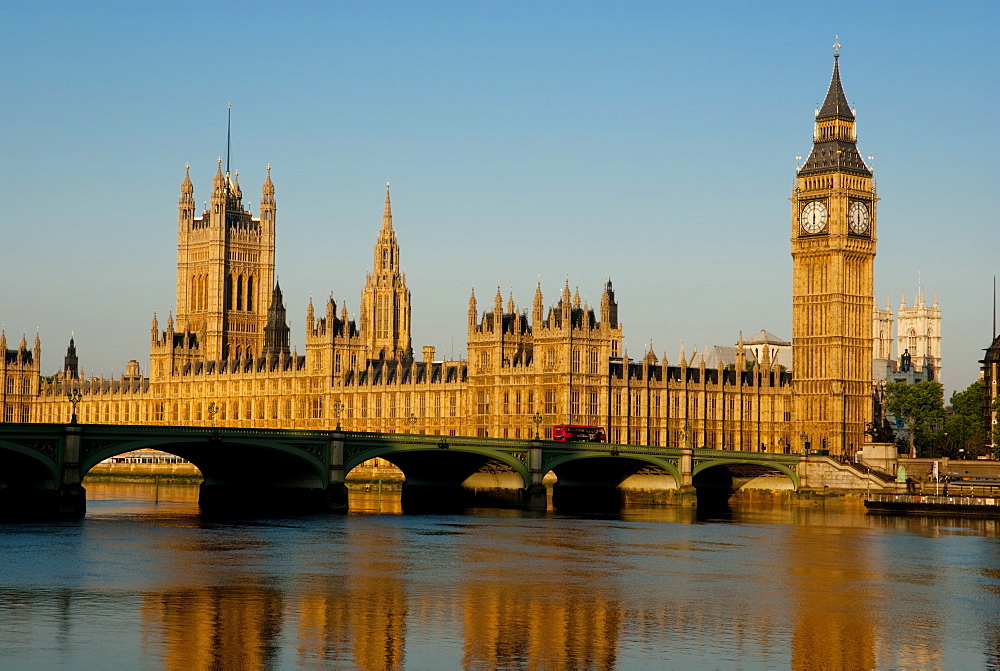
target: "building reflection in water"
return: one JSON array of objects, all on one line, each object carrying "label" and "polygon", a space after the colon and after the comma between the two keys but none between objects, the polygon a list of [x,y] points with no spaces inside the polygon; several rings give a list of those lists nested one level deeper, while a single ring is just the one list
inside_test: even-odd
[{"label": "building reflection in water", "polygon": [[[175,528],[157,544],[159,552],[179,560],[158,570],[161,588],[145,587],[141,608],[143,657],[162,661],[165,668],[265,668],[277,666],[391,668],[417,665],[486,668],[565,666],[610,668],[634,666],[657,658],[677,666],[717,658],[720,665],[787,666],[794,668],[942,668],[954,629],[940,596],[958,589],[962,601],[994,609],[1000,588],[1000,570],[981,570],[981,581],[971,584],[953,569],[943,577],[936,567],[951,565],[965,542],[962,530],[922,520],[865,518],[862,512],[802,508],[772,512],[757,508],[733,511],[731,523],[692,524],[691,511],[668,510],[664,515],[631,510],[620,517],[591,521],[493,512],[489,517],[360,515],[303,526],[287,547],[275,542],[273,529],[207,529]],[[1000,659],[1000,626],[984,622],[969,647],[980,662]],[[996,565],[996,558],[976,555],[961,560],[968,567]],[[392,499],[359,505],[356,509],[392,510]],[[974,536],[967,545],[982,554],[993,547]],[[996,536],[998,529],[968,528],[976,536]],[[951,620],[968,621],[971,616],[952,611]]]},{"label": "building reflection in water", "polygon": [[863,537],[859,538],[855,530],[847,530],[837,527],[795,527],[796,532],[787,537],[791,571],[787,577],[795,606],[793,611],[792,669],[875,668],[876,622],[872,618],[877,617],[883,595],[876,591],[879,586],[868,581],[859,581],[859,572],[874,575],[884,570],[884,566],[871,566],[875,560]]},{"label": "building reflection in water", "polygon": [[144,596],[141,608],[144,648],[159,647],[164,667],[170,669],[244,668],[270,668],[276,665],[274,657],[282,626],[283,600],[280,591],[252,581],[230,586],[169,590]]},{"label": "building reflection in water", "polygon": [[349,535],[335,551],[347,551],[342,560],[350,569],[347,575],[312,574],[304,576],[297,592],[299,620],[297,661],[301,666],[319,663],[348,663],[363,668],[398,668],[403,665],[408,607],[398,528],[391,526],[367,526],[349,525]]}]

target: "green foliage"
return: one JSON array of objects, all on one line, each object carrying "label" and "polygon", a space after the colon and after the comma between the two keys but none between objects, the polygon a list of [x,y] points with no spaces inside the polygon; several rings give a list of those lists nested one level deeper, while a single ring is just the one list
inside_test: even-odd
[{"label": "green foliage", "polygon": [[886,405],[887,412],[904,420],[906,426],[911,432],[912,440],[916,447],[918,456],[934,456],[939,448],[939,436],[945,416],[942,385],[936,382],[926,381],[910,385],[903,383],[890,383],[885,385]]},{"label": "green foliage", "polygon": [[976,381],[965,390],[960,392],[954,392],[950,400],[950,405],[940,438],[940,456],[957,457],[963,456],[972,457],[986,454],[986,431],[983,422],[983,401],[985,388],[983,381]]}]

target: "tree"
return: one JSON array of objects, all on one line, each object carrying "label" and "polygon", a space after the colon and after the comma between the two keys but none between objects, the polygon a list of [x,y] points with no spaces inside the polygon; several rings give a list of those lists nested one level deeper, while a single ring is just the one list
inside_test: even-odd
[{"label": "tree", "polygon": [[909,385],[905,383],[890,383],[885,385],[886,403],[886,411],[898,418],[902,418],[910,433],[910,451],[921,456],[930,456],[938,431],[945,416],[942,385],[936,382],[926,381]]},{"label": "tree", "polygon": [[983,405],[984,383],[979,379],[962,392],[953,392],[945,421],[941,444],[942,456],[954,457],[965,456],[977,456],[986,454],[986,428],[983,424]]}]

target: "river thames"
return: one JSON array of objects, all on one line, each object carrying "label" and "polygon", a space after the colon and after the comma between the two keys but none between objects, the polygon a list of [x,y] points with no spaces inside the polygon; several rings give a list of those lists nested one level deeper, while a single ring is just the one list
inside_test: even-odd
[{"label": "river thames", "polygon": [[1000,526],[995,520],[868,516],[856,503],[798,506],[760,502],[736,505],[724,519],[698,520],[688,508],[633,509],[611,516],[580,516],[481,509],[458,515],[401,515],[397,495],[353,494],[349,515],[222,522],[199,517],[196,486],[88,485],[89,511],[83,521],[0,524],[0,669],[504,668],[933,669],[997,668],[1000,661]]}]

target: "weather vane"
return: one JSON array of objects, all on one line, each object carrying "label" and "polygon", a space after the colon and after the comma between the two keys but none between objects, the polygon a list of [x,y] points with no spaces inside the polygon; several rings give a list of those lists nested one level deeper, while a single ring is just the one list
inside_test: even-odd
[{"label": "weather vane", "polygon": [[834,53],[835,57],[839,57],[839,50],[841,46],[839,42],[839,35],[835,35],[835,41],[833,45]]}]

